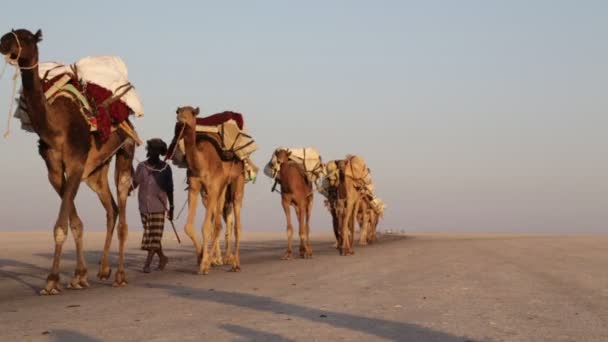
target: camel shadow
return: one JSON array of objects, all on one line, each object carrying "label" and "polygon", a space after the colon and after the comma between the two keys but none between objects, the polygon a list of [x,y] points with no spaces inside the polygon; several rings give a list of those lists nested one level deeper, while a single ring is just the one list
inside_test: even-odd
[{"label": "camel shadow", "polygon": [[54,330],[48,332],[48,336],[50,341],[64,342],[100,342],[101,340],[75,331],[60,329]]},{"label": "camel shadow", "polygon": [[290,342],[295,341],[277,334],[269,333],[260,331],[237,325],[231,324],[221,324],[220,327],[226,331],[239,336],[243,338],[238,341],[253,342],[257,341],[272,342]]},{"label": "camel shadow", "polygon": [[[459,342],[473,342],[470,338],[448,334],[413,324],[361,316],[345,313],[320,310],[294,304],[284,303],[273,298],[237,292],[230,292],[218,290],[212,291],[205,289],[182,287],[171,285],[159,285],[149,284],[147,287],[167,290],[170,294],[191,300],[195,299],[201,301],[213,302],[232,306],[277,314],[287,315],[310,321],[314,323],[327,325],[337,328],[342,328],[394,341],[436,341]],[[251,336],[247,333],[260,333],[249,329],[237,326],[224,325],[225,329]],[[279,335],[264,335],[279,341],[287,341]]]},{"label": "camel shadow", "polygon": [[[0,276],[7,278],[19,283],[32,290],[33,294],[38,292],[40,283],[45,280],[45,276],[37,276],[36,274],[46,275],[48,270],[33,264],[23,262],[10,259],[0,259]],[[35,279],[35,283],[27,279]],[[7,268],[14,269],[9,271]]]}]

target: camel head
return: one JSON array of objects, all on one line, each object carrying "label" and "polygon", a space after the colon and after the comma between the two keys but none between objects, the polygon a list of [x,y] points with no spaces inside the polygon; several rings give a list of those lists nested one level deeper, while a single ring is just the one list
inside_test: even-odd
[{"label": "camel head", "polygon": [[38,49],[37,45],[42,39],[42,33],[40,29],[35,33],[31,33],[30,31],[23,29],[19,29],[17,30],[13,30],[3,35],[0,39],[0,53],[8,57],[10,60],[18,62],[20,66],[25,67],[31,66],[38,62]]},{"label": "camel head", "polygon": [[194,108],[190,106],[183,107],[179,107],[176,111],[177,117],[177,122],[188,126],[193,129],[197,128],[196,127],[196,118],[200,111],[198,107]]},{"label": "camel head", "polygon": [[279,165],[284,164],[282,163],[288,162],[292,153],[288,149],[280,148],[275,151],[275,155],[276,163]]}]

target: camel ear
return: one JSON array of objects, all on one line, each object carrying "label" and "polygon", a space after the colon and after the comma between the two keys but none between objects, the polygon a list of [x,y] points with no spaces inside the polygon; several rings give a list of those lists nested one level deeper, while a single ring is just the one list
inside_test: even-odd
[{"label": "camel ear", "polygon": [[176,112],[176,114],[179,114],[181,109],[181,107],[177,107]]},{"label": "camel ear", "polygon": [[200,112],[200,111],[199,107],[196,107],[193,112],[196,117]]},{"label": "camel ear", "polygon": [[40,42],[41,40],[42,42],[42,32],[39,28],[34,35],[36,43]]}]

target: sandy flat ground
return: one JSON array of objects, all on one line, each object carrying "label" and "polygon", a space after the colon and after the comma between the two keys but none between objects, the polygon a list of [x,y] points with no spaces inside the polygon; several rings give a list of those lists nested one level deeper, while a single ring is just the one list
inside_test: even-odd
[{"label": "sandy flat ground", "polygon": [[[145,254],[138,250],[140,232],[131,233],[127,259],[129,287],[113,289],[110,283],[93,280],[91,289],[80,291],[65,290],[60,296],[42,297],[36,295],[46,277],[52,256],[51,233],[0,233],[0,339],[8,341],[99,341],[103,340],[146,341],[183,340],[238,341],[608,341],[608,237],[584,236],[447,235],[443,234],[383,235],[377,245],[357,248],[353,257],[340,257],[333,248],[330,236],[314,236],[314,260],[279,261],[285,244],[283,233],[246,234],[242,250],[242,273],[227,273],[228,267],[215,268],[208,276],[195,275],[196,267],[190,242],[178,245],[167,230],[165,245],[171,260],[166,272],[140,273]],[[96,274],[103,238],[102,233],[87,233],[85,240],[91,278]],[[62,264],[62,283],[67,282],[74,266],[73,242],[70,237]]]}]

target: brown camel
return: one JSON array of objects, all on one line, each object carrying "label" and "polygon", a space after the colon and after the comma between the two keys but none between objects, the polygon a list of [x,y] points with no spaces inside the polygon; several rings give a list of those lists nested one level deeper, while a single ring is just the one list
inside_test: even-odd
[{"label": "brown camel", "polygon": [[[354,223],[361,204],[361,200],[364,194],[365,185],[369,174],[369,170],[361,157],[349,155],[345,160],[338,163],[340,171],[340,179],[338,187],[338,210],[341,214],[340,225],[341,225],[340,234],[340,255],[350,255],[354,254],[353,248],[354,238]],[[363,242],[366,242],[365,237],[367,233],[364,225],[362,230]]]},{"label": "brown camel", "polygon": [[[208,246],[210,239],[212,248],[216,249],[221,229],[221,221],[222,211],[226,208],[225,199],[229,199],[232,203],[231,207],[234,215],[234,232],[235,238],[234,255],[227,249],[226,260],[232,261],[232,271],[241,271],[239,254],[241,227],[240,213],[244,194],[245,177],[244,172],[244,163],[239,160],[226,161],[222,159],[215,144],[206,136],[196,134],[196,117],[199,113],[199,108],[188,107],[177,108],[177,120],[182,126],[182,135],[184,139],[189,178],[189,206],[188,221],[185,227],[185,232],[192,240],[195,246],[198,260],[200,264],[199,273],[208,274],[211,264],[210,255]],[[202,229],[203,241],[202,248],[198,242],[193,227],[193,223],[197,205],[197,199],[201,194],[206,207],[205,216]]]},{"label": "brown camel", "polygon": [[343,206],[339,204],[339,186],[341,172],[339,166],[343,167],[344,161],[338,160],[332,160],[327,163],[327,169],[328,173],[326,177],[323,181],[323,194],[327,197],[324,203],[332,217],[332,224],[336,242],[335,247],[339,249],[341,245],[341,223],[340,221],[342,217]]},{"label": "brown camel", "polygon": [[[0,53],[17,62],[21,72],[23,94],[33,128],[39,137],[39,152],[46,164],[50,183],[61,198],[60,210],[53,230],[54,234],[55,248],[52,268],[41,295],[59,294],[59,273],[62,248],[68,233],[68,222],[75,241],[77,257],[77,263],[74,276],[69,283],[70,288],[88,288],[87,269],[83,249],[83,224],[78,215],[73,201],[83,180],[98,196],[106,211],[107,231],[105,244],[98,275],[99,279],[109,279],[111,272],[108,261],[108,255],[117,215],[119,219],[118,231],[119,247],[118,270],[115,277],[114,286],[122,286],[127,284],[124,268],[124,250],[128,229],[125,216],[127,196],[132,177],[132,163],[134,152],[134,145],[121,130],[115,130],[104,144],[99,144],[95,136],[90,134],[88,124],[81,113],[77,101],[67,97],[59,97],[49,103],[44,96],[38,67],[39,56],[37,44],[42,40],[42,34],[39,29],[35,34],[23,29],[10,31],[0,39]],[[109,163],[116,150],[115,180],[119,202],[117,206],[111,194],[108,177]]]},{"label": "brown camel", "polygon": [[292,250],[293,228],[291,221],[291,206],[294,206],[298,220],[299,226],[300,248],[299,246],[300,257],[305,258],[312,258],[312,249],[309,236],[310,230],[309,226],[313,203],[313,189],[312,184],[308,179],[302,166],[290,159],[291,152],[285,149],[280,149],[275,152],[276,160],[280,168],[276,179],[281,188],[281,199],[287,222],[287,236],[288,244],[287,249],[282,259],[287,260],[292,259]]},{"label": "brown camel", "polygon": [[359,242],[360,245],[366,245],[372,243],[376,241],[376,228],[378,220],[377,215],[374,209],[372,208],[371,203],[372,198],[368,195],[363,195],[360,201],[359,209],[357,215],[357,221],[359,225],[360,229],[360,233]]}]

